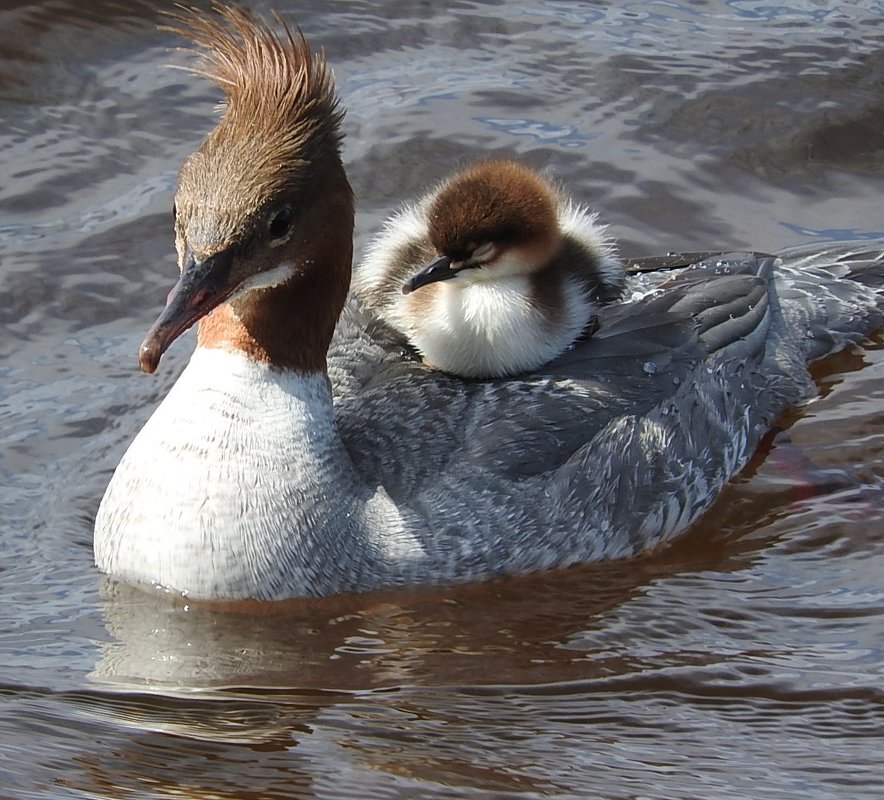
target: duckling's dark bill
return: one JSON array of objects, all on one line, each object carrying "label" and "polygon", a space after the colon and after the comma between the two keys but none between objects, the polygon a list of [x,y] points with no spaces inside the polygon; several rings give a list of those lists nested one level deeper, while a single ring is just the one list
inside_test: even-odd
[{"label": "duckling's dark bill", "polygon": [[233,253],[229,248],[198,262],[192,254],[187,257],[181,276],[168,295],[166,306],[149,330],[139,350],[139,360],[142,371],[152,374],[157,368],[160,358],[172,343],[195,323],[231,296],[237,287],[232,277]]},{"label": "duckling's dark bill", "polygon": [[402,294],[408,294],[423,286],[433,283],[451,279],[457,275],[461,267],[453,266],[451,259],[447,256],[441,256],[430,263],[403,285],[402,290]]}]

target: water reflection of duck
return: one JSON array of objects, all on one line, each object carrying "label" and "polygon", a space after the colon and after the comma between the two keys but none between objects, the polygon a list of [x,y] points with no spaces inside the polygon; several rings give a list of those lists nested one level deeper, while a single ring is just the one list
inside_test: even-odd
[{"label": "water reflection of duck", "polygon": [[340,118],[330,72],[303,39],[288,32],[281,38],[240,10],[213,15],[181,12],[182,31],[205,50],[204,72],[228,94],[224,117],[180,171],[175,226],[181,277],[141,347],[141,367],[153,373],[170,342],[199,320],[198,347],[187,368],[121,460],[97,512],[94,555],[100,568],[128,582],[160,584],[196,597],[275,599],[423,583],[465,581],[638,553],[682,531],[708,507],[726,481],[744,464],[776,415],[814,391],[806,363],[845,346],[879,325],[884,263],[881,244],[785,254],[780,260],[743,254],[705,262],[672,278],[645,279],[641,296],[600,309],[596,334],[531,376],[501,382],[464,381],[407,360],[385,327],[348,300],[354,200],[339,156]]},{"label": "water reflection of duck", "polygon": [[402,334],[422,353],[427,363],[449,372],[467,377],[497,377],[533,370],[555,358],[587,330],[596,317],[599,304],[620,298],[626,274],[597,218],[535,172],[514,161],[481,162],[452,176],[416,203],[403,208],[389,220],[354,276],[354,290],[361,301]]}]

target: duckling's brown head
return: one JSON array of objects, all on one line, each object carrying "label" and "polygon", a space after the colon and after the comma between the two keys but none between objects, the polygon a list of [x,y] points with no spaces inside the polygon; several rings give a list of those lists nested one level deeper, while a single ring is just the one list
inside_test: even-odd
[{"label": "duckling's brown head", "polygon": [[450,178],[433,197],[427,213],[429,238],[439,257],[405,289],[412,290],[426,284],[456,276],[461,272],[477,280],[504,275],[529,274],[543,268],[557,251],[562,241],[557,219],[557,195],[552,186],[535,171],[517,162],[506,160],[493,160],[474,165]]},{"label": "duckling's brown head", "polygon": [[142,368],[151,373],[171,341],[200,319],[200,345],[243,349],[258,360],[309,370],[324,367],[325,351],[349,285],[352,252],[353,198],[340,158],[342,116],[331,73],[321,52],[314,52],[303,35],[276,19],[283,32],[278,36],[267,23],[242,10],[215,3],[210,14],[189,8],[170,14],[170,29],[195,43],[203,60],[192,71],[215,82],[225,92],[221,120],[180,169],[175,202],[175,234],[181,278],[171,293],[166,307],[140,348]]}]

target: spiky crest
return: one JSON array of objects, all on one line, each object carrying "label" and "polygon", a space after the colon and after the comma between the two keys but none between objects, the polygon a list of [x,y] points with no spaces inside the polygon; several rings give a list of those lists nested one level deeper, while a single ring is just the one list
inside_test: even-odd
[{"label": "spiky crest", "polygon": [[278,35],[267,23],[244,10],[214,2],[211,15],[183,5],[167,15],[174,24],[163,26],[197,45],[201,61],[189,70],[214,82],[224,91],[223,118],[197,151],[181,168],[179,189],[201,199],[213,198],[212,205],[235,217],[245,217],[273,199],[281,191],[300,188],[315,164],[326,163],[331,155],[339,159],[341,111],[338,106],[332,73],[321,50],[314,52],[300,29],[293,30],[280,17],[275,17],[283,33]]}]

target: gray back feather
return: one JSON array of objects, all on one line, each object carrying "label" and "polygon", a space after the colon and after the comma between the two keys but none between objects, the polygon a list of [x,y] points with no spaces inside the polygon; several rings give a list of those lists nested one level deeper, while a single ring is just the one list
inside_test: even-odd
[{"label": "gray back feather", "polygon": [[848,245],[787,251],[778,258],[747,253],[713,257],[685,269],[635,275],[626,289],[637,297],[601,308],[596,333],[535,373],[503,380],[464,380],[426,368],[402,339],[350,301],[344,312],[328,359],[340,433],[359,472],[385,489],[409,513],[439,578],[460,579],[636,553],[684,529],[711,503],[727,480],[746,463],[765,432],[781,412],[815,392],[806,364],[882,327],[883,242],[858,250]]}]

